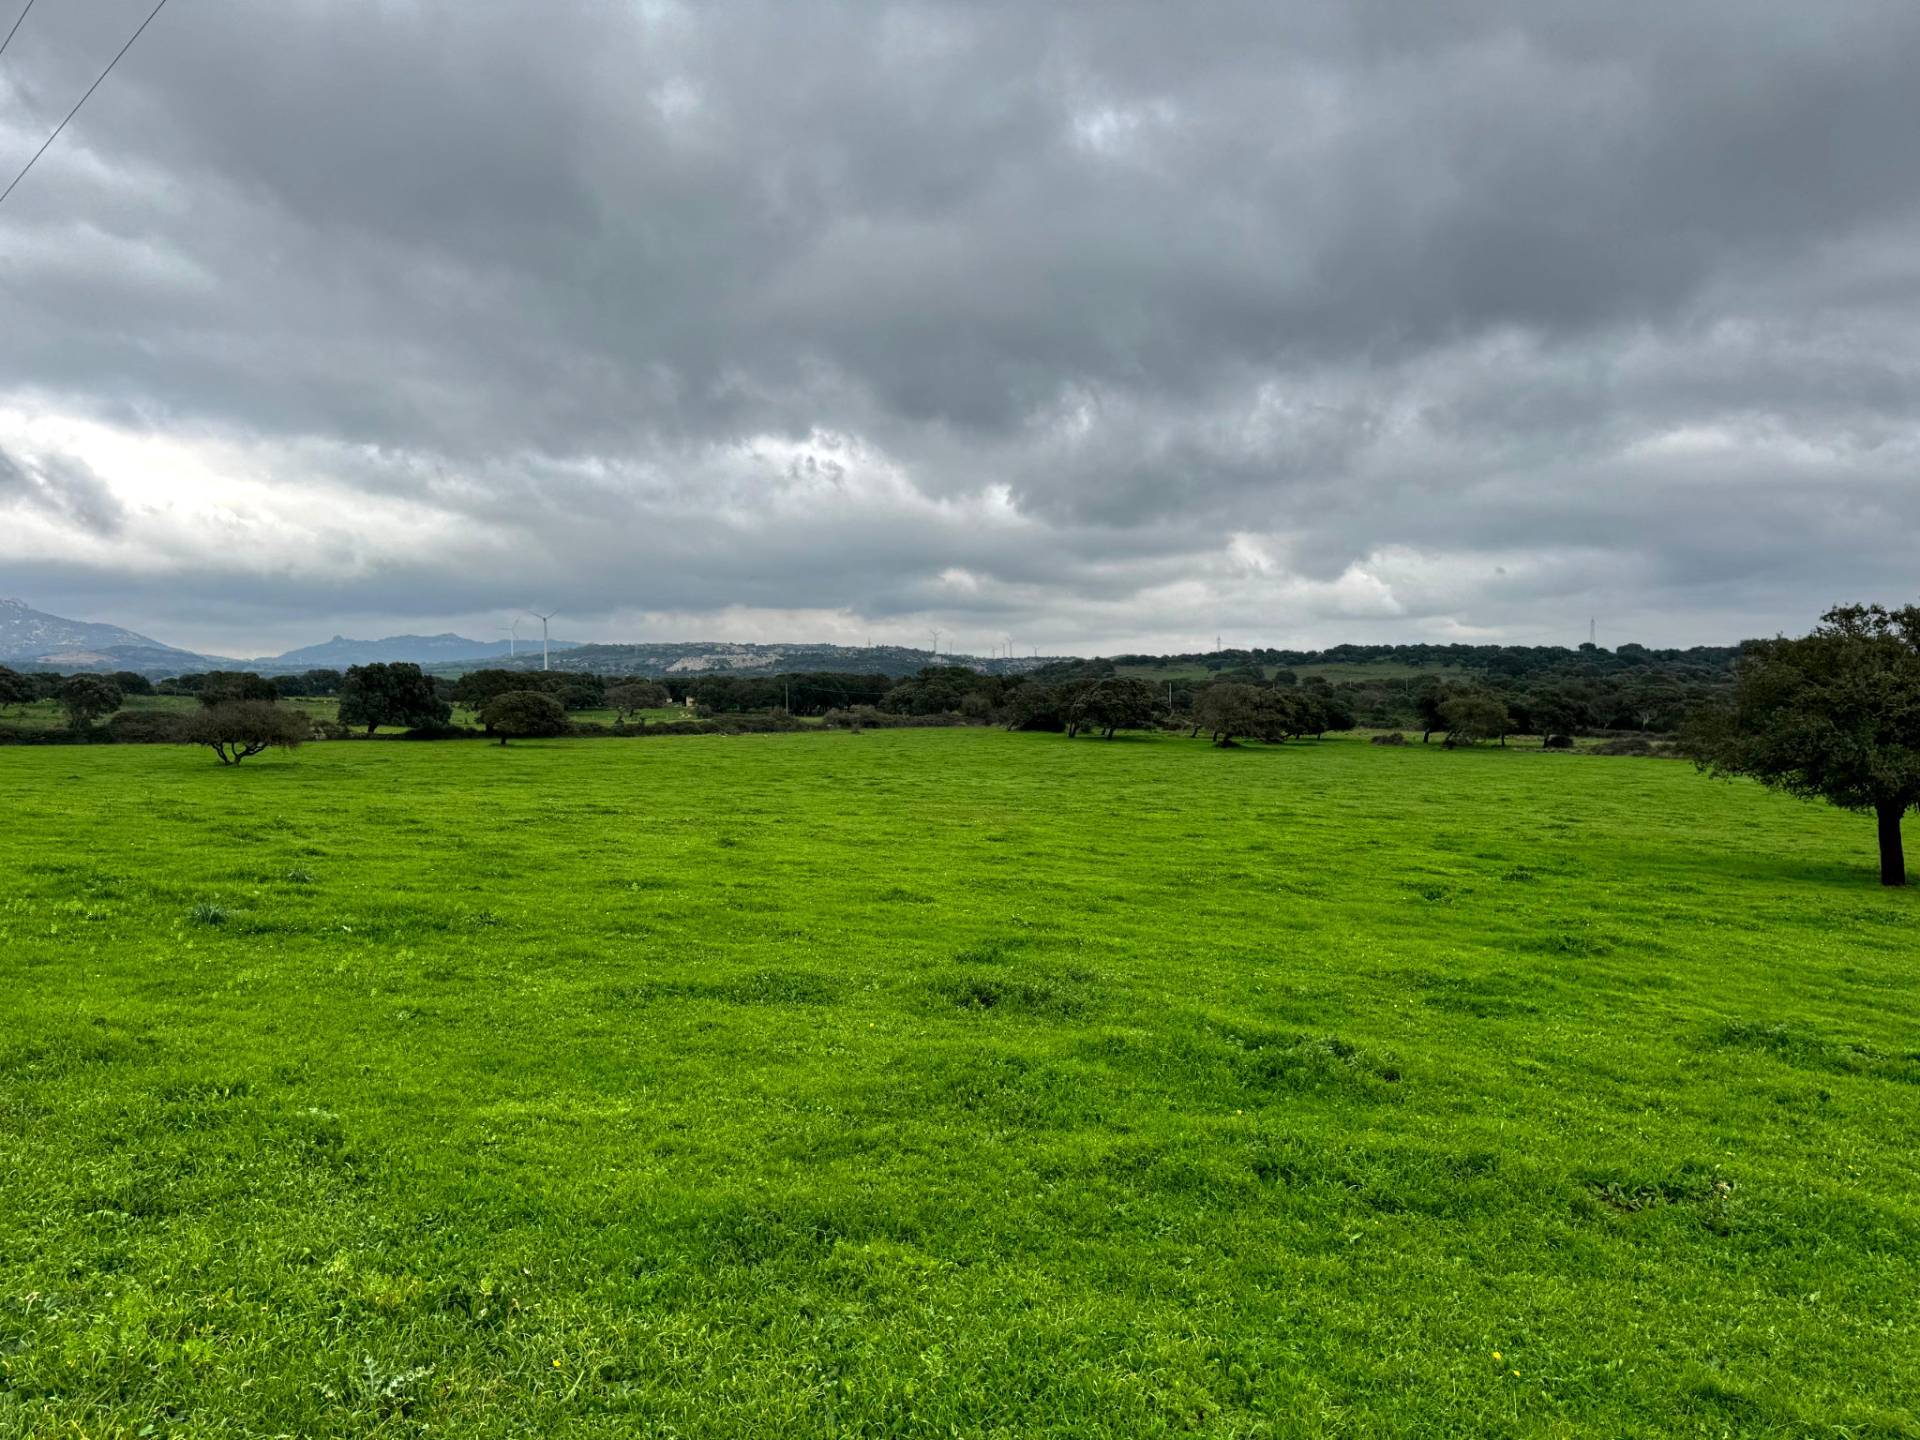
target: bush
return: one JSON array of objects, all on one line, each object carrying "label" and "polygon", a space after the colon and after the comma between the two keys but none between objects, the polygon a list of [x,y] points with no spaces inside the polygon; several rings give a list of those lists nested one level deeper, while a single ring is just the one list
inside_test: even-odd
[{"label": "bush", "polygon": [[484,732],[467,727],[448,724],[419,725],[407,730],[397,738],[402,740],[421,741],[452,740],[486,738]]},{"label": "bush", "polygon": [[1630,737],[1609,740],[1595,747],[1595,754],[1610,756],[1648,756],[1655,753],[1652,743],[1644,737]]},{"label": "bush", "polygon": [[1371,737],[1369,743],[1374,745],[1391,746],[1400,746],[1408,743],[1403,733],[1396,731],[1383,734],[1377,734]]},{"label": "bush", "polygon": [[879,710],[873,706],[857,705],[828,710],[823,718],[826,726],[855,730],[865,728],[931,728],[963,726],[978,723],[961,714],[950,712],[938,712],[919,714],[896,713]]},{"label": "bush", "polygon": [[180,740],[184,717],[172,712],[129,710],[114,714],[108,721],[105,728],[109,739],[114,743],[142,744],[175,743]]},{"label": "bush", "polygon": [[1551,750],[1570,750],[1574,748],[1575,743],[1572,737],[1564,734],[1552,734],[1544,738],[1543,748]]}]

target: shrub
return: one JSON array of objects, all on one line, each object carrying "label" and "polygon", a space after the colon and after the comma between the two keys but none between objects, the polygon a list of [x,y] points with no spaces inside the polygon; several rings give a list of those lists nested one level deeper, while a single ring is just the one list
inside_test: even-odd
[{"label": "shrub", "polygon": [[1572,737],[1564,734],[1553,734],[1547,736],[1543,741],[1543,748],[1553,750],[1570,750],[1574,748],[1574,741]]},{"label": "shrub", "polygon": [[828,710],[822,719],[827,726],[855,730],[865,728],[911,728],[954,727],[977,723],[958,713],[942,712],[915,714],[886,712],[867,704]]},{"label": "shrub", "polygon": [[1408,743],[1403,733],[1396,731],[1383,734],[1377,734],[1371,737],[1369,743],[1374,745],[1391,746],[1400,746]]},{"label": "shrub", "polygon": [[176,743],[181,739],[183,717],[172,712],[128,710],[114,714],[107,722],[106,729],[112,742],[137,744]]},{"label": "shrub", "polygon": [[1595,753],[1608,756],[1648,756],[1655,753],[1653,744],[1644,737],[1628,737],[1609,740],[1595,747]]}]

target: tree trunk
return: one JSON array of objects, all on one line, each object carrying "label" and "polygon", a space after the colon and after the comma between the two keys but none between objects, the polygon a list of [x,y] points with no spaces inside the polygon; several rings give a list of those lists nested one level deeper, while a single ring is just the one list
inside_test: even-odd
[{"label": "tree trunk", "polygon": [[1881,883],[1886,886],[1904,886],[1907,882],[1901,827],[1902,814],[1906,806],[1900,802],[1882,802],[1877,808],[1878,834],[1881,868]]}]

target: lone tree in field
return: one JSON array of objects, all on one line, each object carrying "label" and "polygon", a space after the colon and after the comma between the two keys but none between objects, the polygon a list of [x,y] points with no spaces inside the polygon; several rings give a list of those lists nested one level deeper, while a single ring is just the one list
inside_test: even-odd
[{"label": "lone tree in field", "polygon": [[246,758],[270,748],[291,750],[310,737],[310,722],[303,713],[265,700],[231,700],[200,709],[179,721],[178,737],[182,742],[211,748],[222,765],[237,765]]},{"label": "lone tree in field", "polygon": [[1795,795],[1877,815],[1881,883],[1894,887],[1907,883],[1900,822],[1906,811],[1920,804],[1920,606],[1894,610],[1856,605],[1831,609],[1810,636],[1746,642],[1736,666],[1733,690],[1725,700],[1694,713],[1686,732],[1684,744],[1701,768],[1719,776],[1745,775]]},{"label": "lone tree in field", "polygon": [[624,723],[627,717],[643,709],[663,708],[671,704],[671,697],[664,686],[651,681],[637,680],[622,683],[608,687],[604,694],[604,704],[615,710],[617,723]]},{"label": "lone tree in field", "polygon": [[364,726],[370,736],[379,725],[410,728],[445,725],[451,716],[451,706],[437,695],[431,679],[415,663],[371,663],[349,668],[342,683],[338,703],[338,721],[345,726]]},{"label": "lone tree in field", "polygon": [[548,694],[535,691],[522,690],[502,693],[491,700],[480,711],[480,717],[488,732],[499,734],[499,742],[503,747],[511,737],[531,738],[566,734],[569,728],[564,708],[559,700]]},{"label": "lone tree in field", "polygon": [[62,681],[57,692],[57,697],[67,714],[69,725],[75,731],[86,730],[94,720],[120,709],[124,698],[119,687],[109,680],[90,675],[73,675]]},{"label": "lone tree in field", "polygon": [[1479,740],[1497,738],[1503,744],[1511,723],[1506,705],[1499,697],[1482,689],[1454,689],[1441,703],[1440,712],[1447,731],[1445,742],[1448,746],[1472,745]]}]

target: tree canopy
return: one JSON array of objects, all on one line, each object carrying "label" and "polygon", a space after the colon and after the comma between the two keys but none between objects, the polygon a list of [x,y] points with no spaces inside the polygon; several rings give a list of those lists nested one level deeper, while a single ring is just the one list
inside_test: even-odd
[{"label": "tree canopy", "polygon": [[502,692],[487,702],[480,712],[480,718],[488,731],[500,735],[499,743],[504,746],[510,738],[562,735],[570,729],[564,707],[554,695],[532,690]]},{"label": "tree canopy", "polygon": [[1714,775],[1751,777],[1793,795],[1877,815],[1882,884],[1906,884],[1901,822],[1906,811],[1920,804],[1920,606],[1890,611],[1877,605],[1832,608],[1811,635],[1748,642],[1736,663],[1733,690],[1723,701],[1702,707],[1690,721],[1685,742],[1696,763]]},{"label": "tree canopy", "polygon": [[410,728],[446,725],[452,712],[449,703],[440,698],[430,678],[414,663],[394,662],[352,666],[346,673],[339,692],[338,719],[343,726],[364,727],[369,735],[380,725]]},{"label": "tree canopy", "polygon": [[1485,690],[1462,687],[1447,692],[1439,704],[1439,714],[1446,731],[1446,743],[1450,746],[1470,745],[1485,739],[1504,739],[1512,725],[1506,704],[1497,696]]},{"label": "tree canopy", "polygon": [[1097,733],[1110,740],[1118,729],[1142,729],[1151,727],[1154,720],[1154,695],[1151,687],[1139,679],[1110,677],[1089,682],[1075,688],[1066,705],[1066,732],[1070,738],[1082,732]]},{"label": "tree canopy", "polygon": [[616,719],[621,722],[634,713],[644,709],[663,708],[671,703],[670,695],[664,686],[652,681],[631,680],[609,686],[604,693],[604,703],[616,712]]},{"label": "tree canopy", "polygon": [[311,727],[306,715],[268,700],[237,699],[202,707],[179,722],[178,738],[184,743],[204,746],[212,750],[222,765],[235,765],[269,748],[294,749],[311,735]]},{"label": "tree canopy", "polygon": [[67,677],[60,685],[56,696],[66,712],[70,726],[75,730],[84,730],[95,720],[119,709],[124,698],[119,687],[110,680],[94,675],[78,674]]}]

